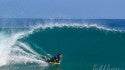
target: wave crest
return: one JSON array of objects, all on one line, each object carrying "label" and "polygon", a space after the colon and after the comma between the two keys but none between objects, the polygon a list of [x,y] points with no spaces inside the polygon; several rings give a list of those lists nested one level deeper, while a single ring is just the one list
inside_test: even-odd
[{"label": "wave crest", "polygon": [[93,27],[101,30],[112,31],[121,32],[125,32],[124,30],[116,29],[111,28],[113,29],[109,28],[107,28],[107,27],[96,24],[92,24],[82,23],[84,24],[76,23],[47,23],[45,24],[39,24],[35,26],[32,26],[31,29],[30,33],[31,31],[31,33],[38,29],[43,29],[43,30],[48,28],[53,29],[55,27],[60,27],[58,28],[64,27],[68,27],[81,28],[93,28]]}]

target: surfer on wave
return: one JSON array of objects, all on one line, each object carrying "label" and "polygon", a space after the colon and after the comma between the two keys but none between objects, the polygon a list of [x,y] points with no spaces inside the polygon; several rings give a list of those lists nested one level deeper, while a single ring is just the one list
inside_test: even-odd
[{"label": "surfer on wave", "polygon": [[61,57],[62,59],[62,54],[59,54],[51,58],[45,57],[44,58],[46,62],[51,63],[60,63]]}]

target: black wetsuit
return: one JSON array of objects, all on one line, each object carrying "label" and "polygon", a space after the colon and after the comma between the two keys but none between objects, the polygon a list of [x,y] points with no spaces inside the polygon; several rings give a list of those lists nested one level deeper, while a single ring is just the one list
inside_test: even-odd
[{"label": "black wetsuit", "polygon": [[53,57],[49,60],[46,62],[55,62],[59,63],[60,62],[60,58],[58,56],[54,56],[56,57]]}]

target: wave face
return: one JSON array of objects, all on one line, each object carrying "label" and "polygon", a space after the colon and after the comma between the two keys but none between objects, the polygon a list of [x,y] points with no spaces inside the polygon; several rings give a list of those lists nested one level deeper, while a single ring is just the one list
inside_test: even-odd
[{"label": "wave face", "polygon": [[[53,20],[47,19],[0,19],[1,24],[2,23],[0,30],[0,61],[1,59],[0,65],[0,69],[3,70],[7,69],[14,70],[28,70],[26,69],[32,70],[36,69],[37,70],[76,70],[76,69],[83,70],[83,69],[88,70],[92,70],[94,65],[100,65],[98,66],[105,65],[110,65],[110,66],[115,68],[116,67],[123,68],[125,64],[125,54],[125,30],[125,21],[123,20],[93,20],[79,20],[73,19],[69,20],[65,19],[60,20],[54,19]],[[57,54],[62,52],[63,56],[63,57],[61,65],[57,66],[53,66],[46,63],[44,59],[40,57],[42,56],[46,56],[51,57]],[[18,24],[22,23],[22,25]]]}]

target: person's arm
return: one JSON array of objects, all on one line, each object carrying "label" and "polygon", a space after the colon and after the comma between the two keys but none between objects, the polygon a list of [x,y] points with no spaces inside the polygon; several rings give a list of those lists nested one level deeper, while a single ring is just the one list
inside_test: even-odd
[{"label": "person's arm", "polygon": [[57,58],[56,57],[56,62],[59,63],[61,61]]}]

